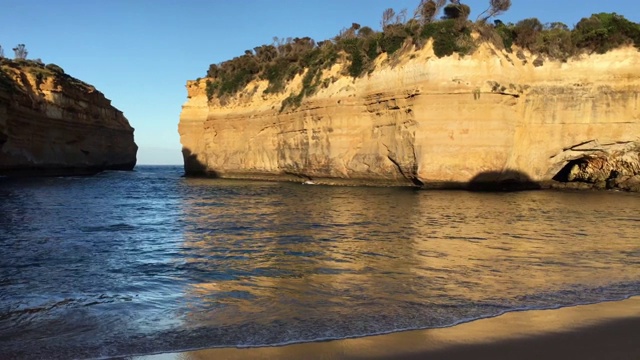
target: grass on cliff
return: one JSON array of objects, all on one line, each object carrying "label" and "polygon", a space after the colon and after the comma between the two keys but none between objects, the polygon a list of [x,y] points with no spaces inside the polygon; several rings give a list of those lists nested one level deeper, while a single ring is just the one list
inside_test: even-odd
[{"label": "grass on cliff", "polygon": [[90,85],[65,73],[61,67],[52,63],[46,65],[39,60],[33,60],[25,59],[13,60],[5,58],[0,58],[0,86],[9,89],[14,89],[18,86],[22,86],[22,80],[17,80],[14,78],[16,71],[32,74],[36,80],[36,85],[38,86],[51,78],[60,83],[63,83],[70,87],[85,90],[89,89],[94,90],[93,86]]},{"label": "grass on cliff", "polygon": [[292,94],[283,101],[281,110],[291,107],[295,108],[301,104],[303,98],[312,95],[322,86],[328,86],[330,79],[323,78],[323,71],[340,61],[345,63],[343,75],[358,78],[372,71],[375,60],[384,52],[390,57],[415,44],[422,44],[430,38],[436,39],[436,54],[441,57],[451,55],[454,51],[464,55],[472,50],[471,29],[466,22],[448,19],[422,27],[417,21],[403,23],[399,22],[387,25],[381,32],[354,23],[351,28],[345,29],[333,39],[317,43],[308,37],[288,39],[277,44],[265,45],[246,51],[243,55],[222,63],[210,65],[207,75],[206,92],[209,99],[218,99],[222,104],[226,103],[226,99],[244,90],[252,80],[265,80],[269,82],[263,94],[277,94],[282,92],[293,78],[298,75],[302,75],[302,88],[297,94]]},{"label": "grass on cliff", "polygon": [[[248,84],[255,80],[266,80],[268,84],[263,94],[278,94],[284,91],[288,83],[298,75],[302,76],[302,87],[299,92],[290,94],[282,103],[280,111],[300,106],[304,98],[313,94],[322,86],[327,86],[332,80],[324,77],[322,72],[338,62],[343,64],[343,75],[355,78],[361,77],[373,71],[375,61],[384,52],[391,62],[399,54],[423,47],[430,40],[436,57],[450,56],[457,53],[463,56],[472,53],[481,42],[490,42],[499,48],[511,52],[516,49],[525,49],[540,56],[565,61],[571,57],[585,53],[603,53],[622,46],[633,45],[640,49],[640,25],[614,13],[599,13],[583,19],[572,29],[559,22],[543,24],[537,19],[532,18],[506,24],[496,19],[492,25],[483,20],[473,22],[468,19],[471,9],[466,5],[450,4],[443,8],[444,15],[437,21],[437,7],[426,17],[417,16],[407,20],[404,11],[396,15],[391,8],[384,12],[382,30],[378,31],[355,23],[344,29],[333,39],[317,42],[308,37],[282,39],[274,38],[274,43],[256,47],[233,59],[217,64],[211,64],[207,73],[206,92],[209,100],[217,99],[223,105],[230,98],[245,90]],[[540,57],[534,65],[543,64]],[[480,35],[474,39],[472,32]],[[434,1],[421,2],[429,5]]]}]

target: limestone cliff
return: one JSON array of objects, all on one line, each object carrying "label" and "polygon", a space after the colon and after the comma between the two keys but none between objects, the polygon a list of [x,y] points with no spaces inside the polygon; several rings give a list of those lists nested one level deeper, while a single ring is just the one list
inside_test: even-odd
[{"label": "limestone cliff", "polygon": [[109,169],[130,170],[135,166],[137,148],[133,138],[134,130],[120,111],[112,106],[109,100],[92,86],[66,75],[62,69],[54,65],[45,65],[32,61],[14,61],[2,59],[0,65],[0,175],[60,175],[89,174]]},{"label": "limestone cliff", "polygon": [[[640,53],[633,47],[622,48],[603,54],[586,55],[563,62],[539,58],[525,52],[507,53],[484,43],[472,55],[437,58],[429,44],[422,49],[406,51],[399,59],[387,60],[381,55],[373,72],[355,80],[342,74],[342,63],[323,73],[325,86],[314,95],[303,99],[301,106],[280,111],[283,99],[300,89],[302,75],[295,78],[281,95],[263,95],[267,82],[255,82],[225,105],[206,99],[205,79],[187,82],[188,97],[181,114],[179,127],[187,174],[239,178],[297,180],[312,180],[316,183],[414,185],[429,187],[459,187],[471,184],[508,183],[536,186],[574,180],[616,186],[631,189],[634,181],[640,185],[640,72]],[[583,173],[596,167],[600,175],[592,179]]]}]

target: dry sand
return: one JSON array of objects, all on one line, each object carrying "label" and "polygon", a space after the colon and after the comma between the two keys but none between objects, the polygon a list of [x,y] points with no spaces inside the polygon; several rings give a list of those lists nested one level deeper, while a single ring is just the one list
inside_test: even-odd
[{"label": "dry sand", "polygon": [[275,347],[246,349],[223,348],[139,357],[135,360],[266,359],[480,359],[640,359],[640,296],[628,300],[547,310],[511,312],[497,317],[474,321],[447,328],[412,331],[361,338]]}]

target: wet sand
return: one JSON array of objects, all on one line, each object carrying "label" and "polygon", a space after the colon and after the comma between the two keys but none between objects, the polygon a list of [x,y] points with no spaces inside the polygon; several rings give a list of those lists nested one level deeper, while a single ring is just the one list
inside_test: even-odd
[{"label": "wet sand", "polygon": [[227,348],[212,349],[137,357],[136,360],[277,359],[479,359],[640,359],[640,297],[635,297],[627,300],[549,310],[523,311],[509,313],[492,318],[478,320],[447,328],[412,331],[360,338],[274,347],[245,349]]}]

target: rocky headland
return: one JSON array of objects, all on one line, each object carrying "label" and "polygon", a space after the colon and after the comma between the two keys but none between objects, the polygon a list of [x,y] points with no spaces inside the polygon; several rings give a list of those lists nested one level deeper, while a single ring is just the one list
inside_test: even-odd
[{"label": "rocky headland", "polygon": [[295,94],[304,94],[308,85],[310,68],[300,70],[281,91],[270,91],[270,81],[263,78],[253,78],[239,92],[219,97],[210,88],[217,79],[210,73],[210,77],[187,82],[188,98],[182,109],[179,125],[186,175],[265,180],[312,181],[317,184],[390,185],[432,188],[524,189],[546,187],[575,188],[612,188],[640,192],[640,52],[631,44],[604,52],[592,51],[561,59],[534,53],[525,48],[506,49],[487,41],[477,41],[471,53],[436,56],[432,38],[419,47],[406,41],[393,56],[383,53],[376,57],[368,72],[360,76],[349,76],[348,70],[353,58],[343,54],[332,66],[323,69],[313,76],[317,89],[295,99]]},{"label": "rocky headland", "polygon": [[134,142],[133,129],[121,111],[112,106],[110,100],[92,86],[65,74],[63,69],[53,64],[45,65],[37,61],[0,59],[0,175],[16,176],[81,175],[91,174],[106,170],[131,170],[135,166],[137,147]]}]

